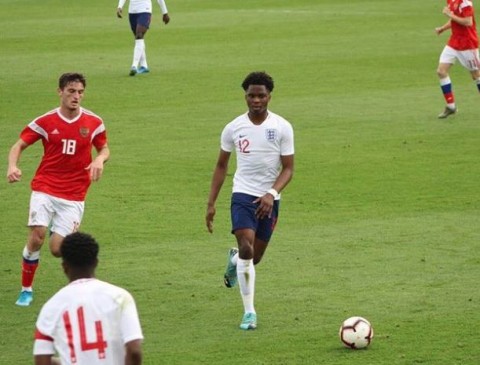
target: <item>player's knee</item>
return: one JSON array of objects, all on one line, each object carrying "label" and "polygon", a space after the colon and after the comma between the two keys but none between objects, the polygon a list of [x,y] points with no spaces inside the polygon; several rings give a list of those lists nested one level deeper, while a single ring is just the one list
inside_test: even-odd
[{"label": "player's knee", "polygon": [[52,247],[51,252],[53,256],[58,258],[61,257],[61,252],[59,248],[58,249],[54,248],[53,249]]},{"label": "player's knee", "polygon": [[47,230],[42,227],[36,227],[32,229],[30,234],[29,241],[30,246],[33,246],[30,248],[39,248],[43,243],[45,239],[46,235],[46,231]]},{"label": "player's knee", "polygon": [[143,39],[144,37],[144,33],[142,32],[136,32],[135,37],[138,41],[138,39]]},{"label": "player's knee", "polygon": [[448,72],[444,69],[440,67],[439,67],[436,72],[437,72],[438,77],[440,78],[444,78],[448,76]]}]

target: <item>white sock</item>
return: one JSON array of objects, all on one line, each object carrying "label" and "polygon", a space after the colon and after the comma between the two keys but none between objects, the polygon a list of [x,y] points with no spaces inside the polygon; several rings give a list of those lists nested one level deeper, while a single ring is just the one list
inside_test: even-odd
[{"label": "white sock", "polygon": [[232,264],[236,266],[238,262],[238,251],[230,260]]},{"label": "white sock", "polygon": [[438,81],[440,81],[440,85],[443,86],[449,84],[451,84],[451,80],[449,76],[448,76],[444,78],[442,78]]},{"label": "white sock", "polygon": [[145,47],[144,39],[136,39],[135,42],[132,67],[134,67],[136,68],[139,64],[141,58],[144,51]]},{"label": "white sock", "polygon": [[140,63],[140,67],[148,68],[148,66],[146,56],[146,46],[144,43],[144,47],[143,52],[140,58],[139,65]]},{"label": "white sock", "polygon": [[245,313],[256,313],[254,307],[254,301],[255,279],[255,268],[253,263],[253,259],[246,260],[239,258],[237,260],[237,275],[239,284],[240,292],[244,306]]},{"label": "white sock", "polygon": [[40,254],[40,250],[38,251],[30,252],[27,248],[27,246],[25,246],[22,252],[22,255],[25,259],[30,261],[39,260]]}]

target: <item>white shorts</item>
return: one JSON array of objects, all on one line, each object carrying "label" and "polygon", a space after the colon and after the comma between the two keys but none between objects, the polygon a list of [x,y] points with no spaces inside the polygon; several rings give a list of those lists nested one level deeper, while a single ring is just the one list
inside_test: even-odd
[{"label": "white shorts", "polygon": [[64,237],[69,234],[78,230],[80,224],[84,213],[84,202],[72,201],[51,196],[47,194],[33,191],[31,195],[29,213],[28,226],[37,226],[50,227],[50,230]]},{"label": "white shorts", "polygon": [[480,69],[479,53],[478,49],[467,50],[463,51],[458,51],[447,45],[444,48],[440,56],[439,63],[454,64],[457,59],[463,67],[470,71],[475,71]]}]

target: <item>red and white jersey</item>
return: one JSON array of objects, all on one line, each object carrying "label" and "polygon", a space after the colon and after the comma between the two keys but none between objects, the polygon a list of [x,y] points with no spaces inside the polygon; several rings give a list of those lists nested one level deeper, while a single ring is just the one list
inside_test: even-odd
[{"label": "red and white jersey", "polygon": [[447,5],[452,13],[462,18],[471,17],[473,18],[473,24],[470,26],[464,26],[452,20],[451,23],[451,36],[448,42],[449,46],[458,51],[469,50],[478,48],[478,38],[476,28],[476,24],[473,5],[472,1],[468,0],[447,0]]},{"label": "red and white jersey", "polygon": [[124,364],[125,358],[125,343],[143,338],[137,310],[133,297],[123,288],[93,278],[76,280],[58,291],[42,308],[36,323],[35,339],[33,355],[48,355],[58,353],[62,364],[115,365]]},{"label": "red and white jersey", "polygon": [[221,150],[228,152],[236,151],[237,166],[233,181],[233,192],[239,192],[259,197],[264,195],[273,185],[280,172],[281,166],[281,156],[294,155],[294,138],[293,129],[290,123],[279,115],[268,111],[268,115],[265,121],[259,125],[253,124],[246,113],[241,115],[225,126],[221,136]]},{"label": "red and white jersey", "polygon": [[44,154],[39,166],[31,183],[32,190],[45,193],[56,197],[74,201],[84,201],[86,194],[91,183],[89,173],[86,169],[92,161],[92,147],[99,149],[105,146],[107,142],[106,130],[102,119],[88,110],[81,108],[80,113],[76,118],[70,120],[61,115],[57,108],[33,120],[20,134],[20,138],[28,144],[32,144],[41,139],[44,147]]}]

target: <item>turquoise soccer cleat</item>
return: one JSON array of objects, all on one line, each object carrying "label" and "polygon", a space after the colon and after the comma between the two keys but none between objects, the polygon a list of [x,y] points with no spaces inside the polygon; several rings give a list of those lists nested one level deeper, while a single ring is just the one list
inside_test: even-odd
[{"label": "turquoise soccer cleat", "polygon": [[257,328],[257,318],[256,313],[245,313],[243,317],[242,321],[240,325],[240,329],[245,330],[253,330]]},{"label": "turquoise soccer cleat", "polygon": [[29,306],[33,300],[33,292],[31,291],[22,291],[19,296],[16,302],[16,305],[21,306]]},{"label": "turquoise soccer cleat", "polygon": [[150,72],[149,68],[142,66],[140,67],[139,68],[137,72],[139,74],[148,73]]},{"label": "turquoise soccer cleat", "polygon": [[231,248],[228,253],[227,264],[226,270],[224,276],[224,283],[226,287],[231,288],[235,286],[237,281],[237,274],[236,265],[233,264],[231,260],[232,259],[234,255],[238,253],[238,249],[236,248]]}]

